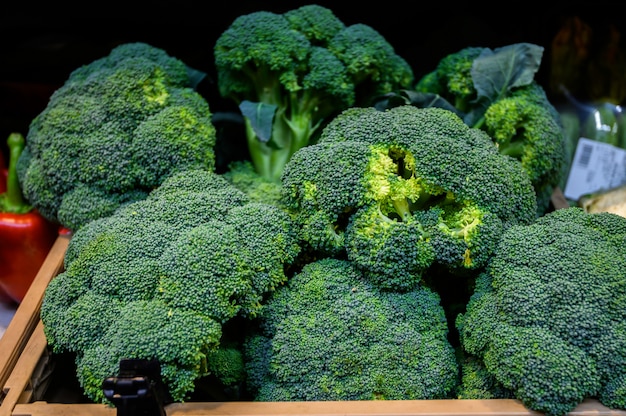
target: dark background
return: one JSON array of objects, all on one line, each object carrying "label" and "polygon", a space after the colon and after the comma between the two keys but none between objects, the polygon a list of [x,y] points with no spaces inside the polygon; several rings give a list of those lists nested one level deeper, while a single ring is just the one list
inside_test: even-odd
[{"label": "dark background", "polygon": [[[17,5],[3,5],[0,11],[0,148],[6,154],[6,139],[13,130],[26,135],[30,121],[44,109],[52,92],[63,84],[73,69],[109,54],[112,48],[122,43],[142,41],[161,48],[196,69],[206,72],[208,76],[197,89],[208,101],[213,112],[233,109],[233,104],[219,97],[215,83],[212,49],[215,41],[237,16],[260,10],[280,13],[312,2],[290,1],[240,1],[194,4],[179,1],[166,3],[152,2],[138,7],[129,2],[124,4],[104,3],[82,3],[83,8],[58,2],[41,5],[28,2]],[[433,69],[437,62],[446,55],[468,46],[497,47],[519,42],[535,43],[545,48],[541,67],[536,77],[556,102],[563,98],[549,89],[551,49],[553,39],[566,20],[576,15],[592,27],[597,48],[604,42],[611,26],[621,33],[626,33],[626,3],[595,2],[556,4],[507,3],[494,8],[467,1],[462,5],[446,2],[422,4],[387,0],[375,4],[365,3],[352,4],[327,1],[316,2],[331,9],[346,24],[365,23],[379,31],[412,67],[417,78]]]}]

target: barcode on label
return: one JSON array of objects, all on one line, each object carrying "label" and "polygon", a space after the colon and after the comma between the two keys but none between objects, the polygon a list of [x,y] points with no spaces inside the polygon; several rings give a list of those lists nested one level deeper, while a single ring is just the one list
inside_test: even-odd
[{"label": "barcode on label", "polygon": [[577,162],[578,164],[579,165],[583,167],[587,167],[590,161],[593,150],[593,146],[589,144],[582,144],[580,151],[580,155]]}]

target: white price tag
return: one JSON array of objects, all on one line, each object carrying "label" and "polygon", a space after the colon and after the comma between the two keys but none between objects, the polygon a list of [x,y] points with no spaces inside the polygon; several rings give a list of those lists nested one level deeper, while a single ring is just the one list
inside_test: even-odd
[{"label": "white price tag", "polygon": [[609,144],[581,137],[578,142],[564,191],[564,196],[570,200],[576,201],[583,195],[612,189],[622,185],[626,184],[626,150]]}]

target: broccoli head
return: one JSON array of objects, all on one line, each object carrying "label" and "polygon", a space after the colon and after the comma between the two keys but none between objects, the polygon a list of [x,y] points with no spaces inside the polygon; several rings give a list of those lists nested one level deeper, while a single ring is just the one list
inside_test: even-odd
[{"label": "broccoli head", "polygon": [[622,386],[626,376],[626,287],[623,280],[626,267],[626,218],[610,213],[587,213],[580,207],[570,207],[548,213],[531,224],[513,226],[505,232],[487,268],[477,280],[475,292],[470,299],[465,313],[458,315],[456,323],[464,352],[482,361],[487,372],[502,387],[509,390],[530,409],[554,416],[566,415],[586,398],[597,398],[606,406],[625,409],[626,395]]},{"label": "broccoli head", "polygon": [[27,137],[26,149],[19,161],[18,174],[25,197],[49,220],[75,230],[92,220],[110,214],[119,206],[142,199],[168,176],[178,171],[194,168],[214,170],[216,134],[208,104],[193,88],[197,82],[194,72],[181,61],[168,55],[162,50],[144,43],[130,43],[118,46],[108,55],[74,70],[64,84],[52,94],[46,108],[31,121]]},{"label": "broccoli head", "polygon": [[513,225],[531,223],[536,217],[536,199],[529,177],[518,161],[497,151],[491,139],[482,130],[470,128],[454,113],[440,108],[422,108],[407,105],[380,112],[372,107],[347,109],[331,121],[323,131],[317,143],[301,149],[293,155],[283,174],[283,200],[300,226],[301,237],[308,249],[335,256],[344,255],[389,289],[407,289],[415,285],[425,271],[435,263],[455,272],[478,270],[486,264],[504,230]]},{"label": "broccoli head", "polygon": [[264,11],[259,11],[237,17],[215,42],[214,51],[217,79],[220,94],[238,104],[245,121],[248,150],[256,172],[268,180],[278,181],[286,163],[294,152],[314,141],[322,125],[338,112],[355,104],[366,105],[378,94],[389,92],[397,88],[407,88],[413,81],[413,72],[407,62],[399,56],[381,34],[369,26],[362,24],[347,26],[327,8],[312,3],[280,14]]},{"label": "broccoli head", "polygon": [[64,257],[64,271],[52,280],[47,288],[42,302],[41,317],[48,343],[54,352],[73,352],[76,356],[78,379],[86,395],[94,401],[105,401],[101,385],[104,379],[117,374],[120,360],[124,358],[159,360],[162,377],[174,401],[184,400],[194,389],[194,382],[218,368],[224,383],[236,383],[235,376],[244,372],[228,371],[227,357],[233,357],[232,369],[241,368],[241,357],[236,354],[222,354],[221,349],[231,337],[223,328],[232,318],[247,319],[257,316],[264,296],[287,281],[286,269],[300,251],[293,224],[287,213],[275,206],[251,201],[224,178],[212,171],[190,170],[173,174],[144,199],[122,206],[109,216],[93,220],[74,233]]},{"label": "broccoli head", "polygon": [[252,332],[244,342],[248,387],[255,400],[268,401],[333,400],[398,400],[450,398],[458,383],[458,369],[454,350],[446,338],[448,329],[443,309],[435,292],[420,286],[406,292],[381,291],[369,282],[348,260],[325,258],[308,264],[282,287],[272,293],[259,318],[258,332]]}]

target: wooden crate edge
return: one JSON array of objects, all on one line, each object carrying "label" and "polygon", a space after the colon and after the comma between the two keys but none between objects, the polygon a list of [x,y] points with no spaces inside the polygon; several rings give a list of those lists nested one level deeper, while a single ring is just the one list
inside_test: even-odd
[{"label": "wooden crate edge", "polygon": [[[540,416],[541,413],[528,410],[519,401],[511,399],[492,399],[490,400],[436,400],[378,401],[283,402],[212,402],[176,403],[165,406],[164,410],[167,416],[289,416],[301,415],[306,416],[458,416],[494,416],[498,415],[515,416]],[[25,404],[17,404],[10,416],[72,416],[76,415],[111,416],[116,414],[117,409],[101,404],[68,404],[36,402]],[[575,416],[624,416],[625,412],[608,409],[595,400],[587,399],[568,415]]]},{"label": "wooden crate edge", "polygon": [[[15,313],[0,340],[0,377],[0,386],[4,386],[39,320],[39,312],[44,293],[49,281],[62,270],[65,253],[71,236],[67,234],[59,234],[23,300],[19,305]],[[0,392],[0,400],[2,397],[2,392]]]}]

